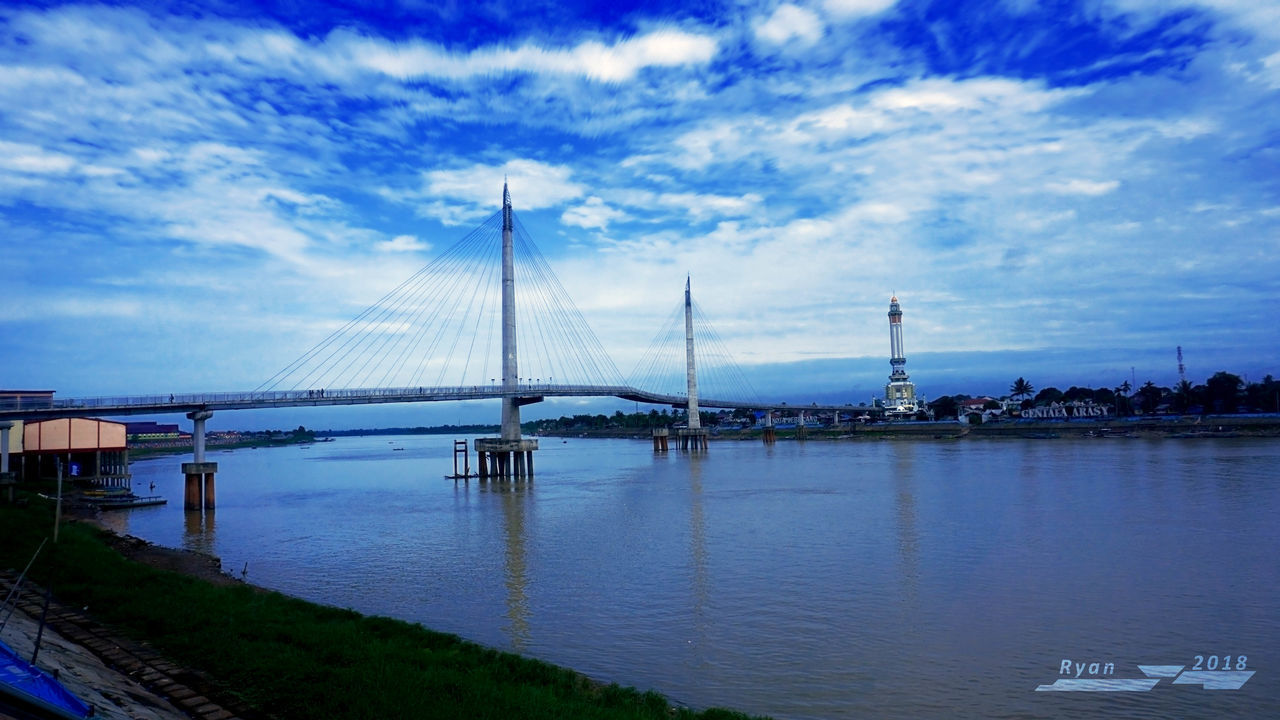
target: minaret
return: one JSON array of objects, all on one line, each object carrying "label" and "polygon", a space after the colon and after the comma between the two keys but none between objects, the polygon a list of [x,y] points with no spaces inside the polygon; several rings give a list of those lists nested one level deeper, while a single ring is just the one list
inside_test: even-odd
[{"label": "minaret", "polygon": [[903,314],[900,308],[896,295],[891,298],[888,315],[890,331],[891,351],[891,357],[890,361],[892,369],[890,379],[892,381],[907,381],[909,377],[905,370],[906,359],[903,346],[902,321]]},{"label": "minaret", "polygon": [[903,314],[896,295],[891,297],[888,315],[889,321],[891,349],[891,374],[885,388],[885,401],[886,415],[893,416],[907,417],[915,414],[918,408],[914,385],[910,380],[905,368],[906,359],[903,344],[902,318]]}]

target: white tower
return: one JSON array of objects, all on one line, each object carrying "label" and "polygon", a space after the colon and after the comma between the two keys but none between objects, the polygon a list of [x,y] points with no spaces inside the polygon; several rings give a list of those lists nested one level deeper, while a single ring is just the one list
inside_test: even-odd
[{"label": "white tower", "polygon": [[914,415],[918,409],[914,385],[910,380],[905,368],[906,361],[903,340],[902,319],[903,315],[897,296],[891,298],[888,314],[891,346],[891,374],[885,390],[885,401],[886,413],[889,417]]}]

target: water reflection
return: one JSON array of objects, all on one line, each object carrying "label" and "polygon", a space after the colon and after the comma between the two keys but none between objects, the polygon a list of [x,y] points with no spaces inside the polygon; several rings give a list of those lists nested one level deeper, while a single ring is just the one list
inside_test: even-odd
[{"label": "water reflection", "polygon": [[203,512],[194,510],[184,512],[184,529],[182,543],[183,549],[216,556],[216,510],[210,509]]},{"label": "water reflection", "polygon": [[914,461],[915,443],[896,443],[894,472],[895,492],[895,511],[898,553],[901,566],[901,572],[903,608],[910,614],[918,608],[919,558],[919,536],[914,485]]},{"label": "water reflection", "polygon": [[504,530],[504,584],[507,592],[505,616],[508,622],[505,629],[515,652],[525,652],[530,641],[529,609],[525,530],[527,503],[531,498],[533,487],[532,482],[496,482],[481,484],[482,491],[498,494],[500,501]]},{"label": "water reflection", "polygon": [[707,665],[709,652],[707,607],[709,598],[708,577],[708,563],[702,481],[704,456],[698,454],[689,456],[690,500],[690,554],[693,572],[692,579],[692,593],[693,655],[697,666]]}]

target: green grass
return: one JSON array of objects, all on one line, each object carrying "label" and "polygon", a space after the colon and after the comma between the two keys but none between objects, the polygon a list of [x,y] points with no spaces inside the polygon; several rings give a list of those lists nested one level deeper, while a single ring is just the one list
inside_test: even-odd
[{"label": "green grass", "polygon": [[[663,696],[614,685],[603,686],[558,666],[485,647],[409,623],[318,605],[245,586],[221,587],[126,560],[105,544],[100,531],[82,524],[63,524],[57,548],[48,544],[31,572],[36,583],[53,582],[56,596],[67,605],[86,606],[93,616],[158,649],[186,666],[205,672],[248,703],[280,718],[699,718],[721,720],[748,716],[723,710],[675,710]],[[0,568],[22,569],[42,538],[51,533],[53,512],[49,504],[33,498],[30,508],[0,507]]]}]

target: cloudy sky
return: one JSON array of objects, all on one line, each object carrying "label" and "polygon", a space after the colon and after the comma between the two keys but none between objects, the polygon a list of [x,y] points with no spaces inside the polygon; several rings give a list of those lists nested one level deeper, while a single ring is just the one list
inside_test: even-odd
[{"label": "cloudy sky", "polygon": [[1277,313],[1280,278],[1280,4],[1255,0],[919,1],[553,3],[353,2],[305,3],[13,4],[0,8],[0,229],[5,293],[0,294],[0,386],[54,388],[63,396],[252,389],[496,212],[506,176],[518,215],[620,370],[627,374],[680,298],[686,275],[722,339],[759,386],[863,402],[888,379],[888,297],[902,301],[909,371],[927,395],[1004,392],[1020,374],[1039,387],[1177,381],[1175,347],[1182,346],[1192,381],[1224,369],[1255,378],[1280,371]]}]

